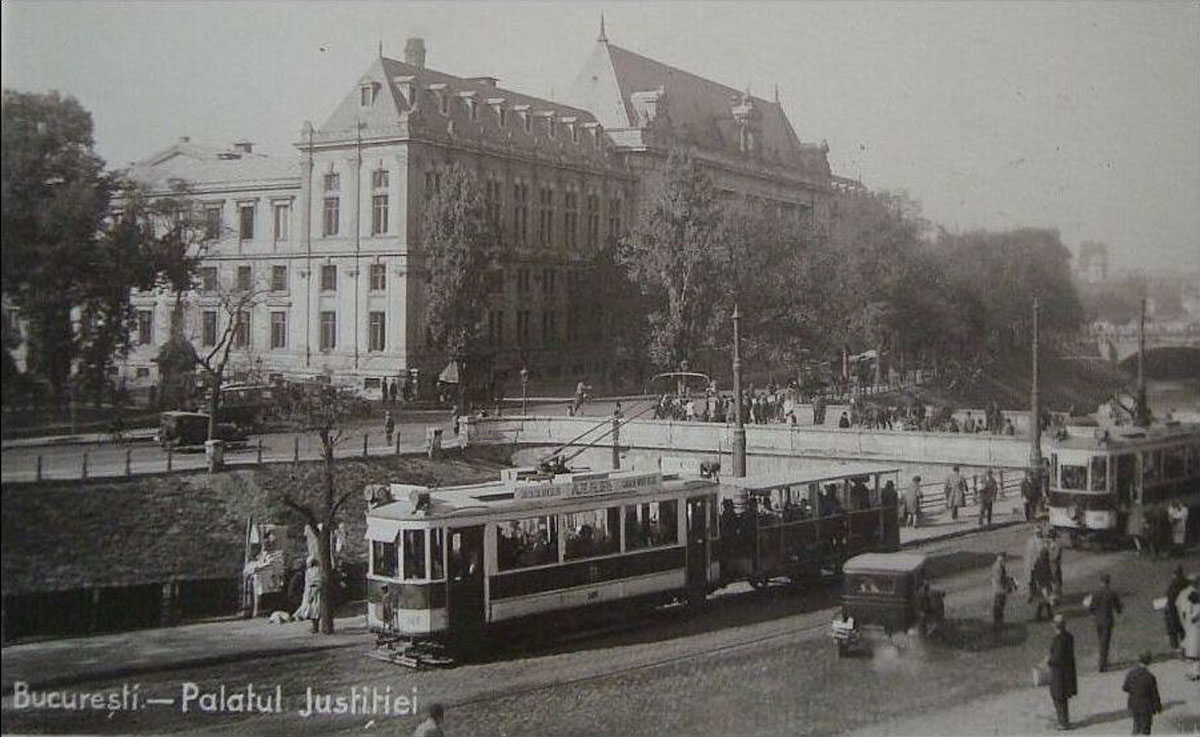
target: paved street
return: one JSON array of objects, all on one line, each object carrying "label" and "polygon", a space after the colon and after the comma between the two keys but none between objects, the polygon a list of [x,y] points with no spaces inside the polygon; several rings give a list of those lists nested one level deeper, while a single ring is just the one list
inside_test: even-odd
[{"label": "paved street", "polygon": [[[927,544],[938,586],[947,591],[947,637],[923,650],[905,644],[876,656],[839,660],[825,632],[838,594],[832,586],[801,590],[779,585],[758,593],[736,586],[720,593],[699,614],[669,608],[614,632],[562,638],[534,631],[485,662],[417,673],[364,658],[370,644],[357,617],[339,622],[342,633],[332,638],[311,637],[301,625],[271,625],[262,621],[205,624],[4,649],[4,683],[74,670],[81,675],[57,686],[87,691],[137,683],[147,697],[179,698],[184,681],[232,691],[252,682],[260,692],[279,685],[288,708],[285,714],[180,713],[178,707],[158,706],[97,720],[95,714],[14,711],[11,694],[4,701],[6,730],[117,732],[215,731],[234,726],[264,734],[382,731],[407,734],[417,720],[407,716],[333,715],[302,718],[306,689],[347,694],[352,687],[386,689],[448,703],[450,734],[825,734],[851,732],[878,734],[1027,734],[1045,731],[1052,709],[1044,691],[1028,688],[1029,667],[1042,658],[1050,637],[1049,624],[1028,622],[1030,612],[1019,595],[1009,604],[1009,622],[998,639],[990,638],[984,621],[989,610],[988,567],[998,549],[1020,556],[1029,529],[1024,524]],[[1114,639],[1113,661],[1123,668],[1140,649],[1150,648],[1165,658],[1160,615],[1149,604],[1164,589],[1172,562],[1137,559],[1130,552],[1067,551],[1067,615],[1076,634],[1082,693],[1073,711],[1088,732],[1127,733],[1119,695],[1111,692],[1116,676],[1095,674],[1095,635],[1079,601],[1104,570],[1110,572],[1127,605]],[[1158,723],[1160,731],[1195,729],[1200,697],[1163,673],[1178,673],[1178,663],[1157,664],[1168,710]],[[120,676],[88,678],[124,661],[134,666]],[[241,659],[221,657],[232,641],[248,650]],[[179,658],[176,667],[156,672],[153,666]],[[965,709],[966,704],[983,704],[979,713]],[[1184,563],[1194,570],[1200,563],[1194,556]]]}]

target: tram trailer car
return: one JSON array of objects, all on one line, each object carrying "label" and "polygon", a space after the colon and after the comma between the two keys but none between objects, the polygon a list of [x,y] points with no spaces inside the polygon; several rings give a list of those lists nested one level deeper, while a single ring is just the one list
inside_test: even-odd
[{"label": "tram trailer car", "polygon": [[1189,518],[1195,520],[1200,513],[1200,425],[1169,423],[1145,428],[1127,427],[1099,429],[1089,437],[1072,436],[1056,441],[1051,449],[1048,504],[1050,525],[1067,534],[1073,545],[1082,540],[1120,540],[1128,536],[1131,516],[1149,520],[1151,515],[1164,515],[1167,507],[1177,500],[1189,509]]},{"label": "tram trailer car", "polygon": [[695,605],[716,589],[733,581],[749,580],[758,588],[777,576],[797,580],[839,568],[842,561],[859,552],[897,549],[898,531],[894,469],[846,468],[835,475],[780,476],[720,481],[652,471],[624,471],[551,474],[512,468],[495,482],[433,490],[397,484],[368,488],[367,538],[370,544],[367,617],[370,629],[384,637],[436,641],[466,654],[486,635],[539,618],[552,627],[585,610],[635,610],[681,600]]},{"label": "tram trailer car", "polygon": [[412,639],[440,641],[463,653],[477,647],[487,632],[537,617],[553,618],[567,612],[609,602],[655,605],[677,600],[701,601],[720,584],[721,574],[716,554],[718,483],[709,479],[668,477],[657,471],[627,471],[539,474],[512,469],[497,482],[432,490],[393,485],[388,494],[407,497],[377,505],[367,512],[367,537],[371,545],[368,578],[368,627],[374,631]]}]

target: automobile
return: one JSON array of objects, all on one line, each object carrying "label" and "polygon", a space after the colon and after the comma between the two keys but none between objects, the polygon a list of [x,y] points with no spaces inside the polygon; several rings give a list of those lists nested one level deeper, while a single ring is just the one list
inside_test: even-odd
[{"label": "automobile", "polygon": [[837,643],[839,657],[845,656],[855,647],[869,643],[871,633],[881,633],[890,639],[893,634],[915,631],[919,638],[936,632],[944,621],[944,592],[930,588],[926,574],[926,555],[912,553],[866,553],[848,559],[842,566],[843,586],[841,611],[832,622],[830,633]]},{"label": "automobile", "polygon": [[[159,430],[156,435],[156,441],[164,448],[176,448],[202,446],[208,438],[209,415],[197,412],[167,411],[160,414]],[[218,423],[215,429],[216,438],[232,445],[244,444],[248,439],[248,435],[233,423]]]}]

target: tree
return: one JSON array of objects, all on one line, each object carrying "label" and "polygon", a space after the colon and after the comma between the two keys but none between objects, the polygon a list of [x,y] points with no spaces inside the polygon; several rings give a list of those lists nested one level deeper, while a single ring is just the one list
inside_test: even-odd
[{"label": "tree", "polygon": [[686,152],[672,151],[658,189],[645,199],[629,233],[620,243],[618,259],[648,301],[649,347],[651,361],[661,367],[674,367],[698,350],[711,344],[711,329],[718,304],[728,300],[728,266],[730,258],[722,212],[711,179]]},{"label": "tree", "polygon": [[432,345],[459,363],[460,408],[470,375],[465,362],[480,349],[481,328],[488,300],[488,277],[495,265],[495,252],[499,239],[499,225],[490,212],[477,176],[458,164],[446,168],[441,174],[439,187],[426,203],[422,215],[421,240],[423,262],[427,277],[425,322]]},{"label": "tree", "polygon": [[233,349],[249,345],[250,317],[253,308],[262,301],[269,292],[265,287],[253,283],[249,285],[235,285],[231,287],[219,283],[217,288],[218,319],[224,323],[224,328],[219,330],[215,343],[208,352],[197,356],[196,361],[206,375],[210,388],[208,407],[209,411],[208,440],[215,440],[221,394],[221,386]]},{"label": "tree", "polygon": [[[103,173],[103,161],[94,153],[92,116],[73,98],[62,98],[58,93],[36,94],[3,91],[2,155],[2,234],[3,246],[2,290],[29,323],[29,366],[48,380],[57,406],[65,400],[67,383],[79,346],[72,323],[72,309],[80,304],[90,287],[109,287],[101,280],[113,277],[103,266],[97,243],[109,199],[110,181]],[[110,312],[107,319],[120,320]]]},{"label": "tree", "polygon": [[[319,617],[319,631],[325,634],[333,633],[331,584],[335,581],[332,557],[331,535],[348,500],[363,490],[361,486],[347,488],[337,479],[335,450],[347,437],[347,423],[362,404],[349,390],[328,386],[310,386],[303,389],[291,404],[286,419],[298,430],[315,434],[321,443],[322,459],[319,469],[295,469],[292,474],[280,479],[278,484],[271,484],[270,491],[288,508],[297,514],[317,541],[317,559],[327,585]],[[320,478],[313,478],[318,471]]]}]

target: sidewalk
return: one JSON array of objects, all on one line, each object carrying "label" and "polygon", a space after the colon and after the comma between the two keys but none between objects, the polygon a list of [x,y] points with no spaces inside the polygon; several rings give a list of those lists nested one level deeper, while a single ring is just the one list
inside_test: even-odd
[{"label": "sidewalk", "polygon": [[1008,497],[997,499],[993,506],[992,524],[990,528],[982,528],[978,523],[979,505],[969,504],[958,509],[958,519],[952,519],[950,511],[942,508],[932,515],[928,514],[922,517],[920,525],[915,528],[900,526],[900,539],[902,547],[917,547],[921,545],[961,536],[986,529],[995,529],[1025,523],[1022,501],[1010,493]]},{"label": "sidewalk", "polygon": [[[112,435],[109,431],[101,433],[83,433],[71,435],[53,436],[47,436],[7,439],[0,442],[0,449],[52,446],[61,445],[112,443]],[[138,428],[125,431],[124,437],[127,442],[148,441],[153,439],[157,432],[157,428]]]},{"label": "sidewalk", "polygon": [[[1035,735],[1055,732],[1055,712],[1047,687],[1032,687],[1031,681],[1010,691],[954,708],[878,725],[853,733],[857,737],[893,737],[911,735]],[[1121,689],[1126,672],[1122,670],[1103,673],[1082,671],[1078,676],[1079,694],[1069,702],[1072,725],[1071,733],[1098,734],[1129,734],[1133,722],[1126,708],[1126,695]],[[1164,711],[1154,718],[1153,731],[1157,734],[1196,734],[1200,729],[1200,687],[1185,677],[1186,663],[1178,658],[1152,663],[1151,670],[1156,676]]]},{"label": "sidewalk", "polygon": [[232,662],[249,658],[256,659],[336,648],[370,646],[364,616],[360,614],[335,620],[334,635],[311,634],[309,622],[271,624],[266,618],[222,620],[102,635],[25,643],[3,647],[1,684],[5,693],[10,691],[15,680],[25,680],[34,687],[48,688],[75,682],[127,677],[138,674]]}]

